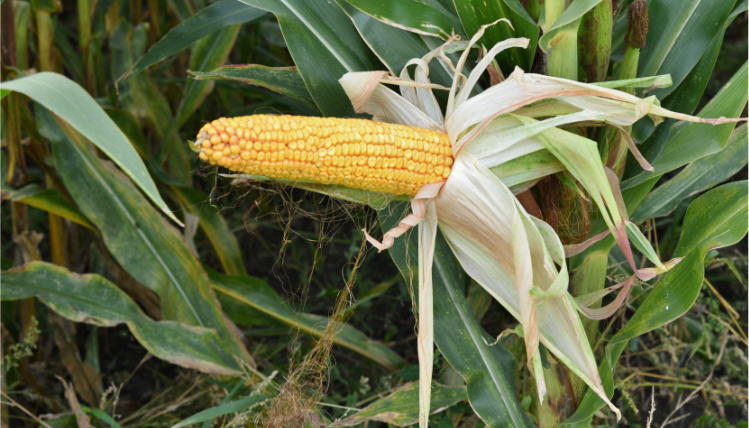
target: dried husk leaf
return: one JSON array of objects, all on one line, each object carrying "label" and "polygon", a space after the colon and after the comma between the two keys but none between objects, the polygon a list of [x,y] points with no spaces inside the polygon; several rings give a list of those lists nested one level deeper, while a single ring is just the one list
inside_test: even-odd
[{"label": "dried husk leaf", "polygon": [[[595,360],[572,299],[567,292],[567,276],[562,247],[548,225],[538,227],[539,222],[526,214],[507,187],[486,168],[470,156],[461,154],[456,160],[453,173],[436,200],[437,212],[440,228],[463,268],[514,316],[522,323],[526,342],[533,341],[535,336],[567,366],[610,404],[601,384]],[[522,252],[523,247],[527,248],[526,259],[533,263],[533,292],[518,289],[516,252]],[[518,245],[512,240],[524,238],[517,231],[518,224],[512,222],[519,217],[525,233],[526,245]],[[527,308],[529,304],[533,307],[537,324],[528,323]],[[555,259],[563,264],[558,269],[555,264]],[[521,301],[521,295],[527,292],[529,296]],[[613,411],[618,412],[614,406],[610,405]],[[529,358],[534,357],[529,349]]]},{"label": "dried husk leaf", "polygon": [[419,381],[419,427],[428,427],[428,418],[430,413],[432,372],[434,355],[434,328],[432,274],[433,261],[437,227],[437,216],[434,203],[430,201],[427,206],[424,219],[419,225],[419,245],[418,252],[419,256],[418,317],[418,353],[420,374]]},{"label": "dried husk leaf", "polygon": [[392,90],[379,83],[386,76],[386,72],[351,72],[344,75],[339,81],[344,90],[351,100],[356,112],[360,113],[364,112],[372,115],[374,120],[402,124],[440,131],[442,130],[441,124],[437,123],[426,114]]}]

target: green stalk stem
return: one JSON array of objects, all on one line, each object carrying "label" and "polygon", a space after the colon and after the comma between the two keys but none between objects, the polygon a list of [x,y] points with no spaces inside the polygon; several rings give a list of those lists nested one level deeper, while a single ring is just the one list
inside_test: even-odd
[{"label": "green stalk stem", "polygon": [[[637,0],[630,5],[627,12],[628,18],[628,23],[627,32],[625,38],[625,54],[620,69],[618,79],[629,79],[636,78],[640,51],[645,45],[648,28],[648,3],[644,0]],[[634,89],[630,88],[624,90],[632,94],[634,93]]]},{"label": "green stalk stem", "polygon": [[559,36],[558,40],[551,48],[547,56],[548,75],[551,76],[566,78],[572,80],[577,80],[578,61],[577,48],[577,41],[574,34],[563,34]]},{"label": "green stalk stem", "polygon": [[613,20],[612,0],[602,0],[597,6],[583,16],[578,33],[578,44],[579,66],[578,72],[580,81],[591,83],[605,80],[610,57]]},{"label": "green stalk stem", "polygon": [[91,12],[96,0],[92,2],[89,0],[78,0],[78,16],[79,38],[79,47],[84,69],[84,84],[87,91],[93,96],[95,96],[95,74],[93,64],[93,58],[90,47],[92,41],[91,22]]},{"label": "green stalk stem", "polygon": [[539,18],[544,7],[544,0],[530,0],[523,2],[525,8],[529,15],[532,19],[538,21]]},{"label": "green stalk stem", "polygon": [[111,33],[120,21],[120,0],[114,0],[112,4],[107,11],[105,15],[105,22],[107,33]]},{"label": "green stalk stem", "polygon": [[[15,12],[15,19],[12,20],[15,24],[14,32],[15,40],[15,49],[16,67],[23,69],[29,69],[28,56],[29,10],[29,3],[20,2],[15,4],[15,11],[13,7],[9,8],[9,9]],[[2,38],[6,38],[5,34]],[[11,13],[11,19],[13,16]]]},{"label": "green stalk stem", "polygon": [[[625,47],[624,57],[620,69],[618,79],[629,79],[636,78],[640,53],[640,49],[633,47]],[[634,95],[634,88],[624,88],[621,90]]]},{"label": "green stalk stem", "polygon": [[[553,42],[547,55],[547,69],[548,75],[570,79],[577,80],[578,61],[577,48],[577,28],[576,24],[570,24],[569,28],[562,30]],[[565,0],[546,0],[544,6],[546,27],[548,30],[564,11]]]},{"label": "green stalk stem", "polygon": [[[577,296],[600,290],[604,288],[606,281],[606,275],[608,264],[608,256],[611,249],[612,245],[599,244],[586,252],[581,264],[576,268],[570,279],[570,291],[573,296]],[[592,346],[596,341],[599,333],[599,321],[581,317],[581,320],[589,342]],[[584,392],[586,386],[582,380],[574,376],[571,383],[575,396],[581,397]],[[598,308],[602,305],[600,301],[590,306],[593,308]]]},{"label": "green stalk stem", "polygon": [[38,65],[39,71],[51,71],[53,62],[53,51],[52,47],[54,38],[52,25],[53,25],[50,12],[43,10],[37,10],[35,14],[36,19],[38,51]]},{"label": "green stalk stem", "polygon": [[[608,153],[603,154],[607,164],[617,176],[621,177],[625,168],[628,150],[625,142],[621,140],[620,131],[610,128],[606,128],[606,132],[604,133],[605,143]],[[630,79],[637,77],[637,69],[639,58],[640,48],[626,47],[623,60],[620,68],[619,79]],[[625,88],[624,91],[634,95],[634,88]],[[631,126],[622,128],[624,132],[631,132]]]},{"label": "green stalk stem", "polygon": [[[613,20],[612,0],[604,0],[580,19],[579,24],[571,24],[563,30],[553,43],[547,57],[548,75],[587,82],[606,81],[610,57]],[[534,402],[538,407],[536,411],[539,427],[557,427],[574,413],[585,390],[585,384],[561,364],[550,358],[551,367],[543,370],[547,388],[547,395],[543,403]],[[573,295],[578,295],[603,288],[605,281],[608,256],[608,250],[588,253],[571,277],[570,290]],[[546,24],[551,25],[561,12],[558,6],[564,2],[546,1]],[[590,341],[595,339],[598,328],[598,321],[582,319]],[[564,200],[559,200],[556,204],[566,210],[587,210],[585,203],[577,204]],[[558,192],[561,198],[570,197],[565,192]],[[591,130],[582,129],[578,130],[583,135]]]},{"label": "green stalk stem", "polygon": [[[618,79],[631,79],[637,77],[640,51],[644,46],[648,29],[648,5],[645,0],[637,0],[631,4],[628,10],[628,23],[627,32],[625,38],[625,48],[624,57],[620,69]],[[626,145],[623,141],[619,142],[608,156],[608,164],[617,175],[621,177],[626,161],[626,156],[627,152]],[[634,94],[634,88],[625,89],[629,94]],[[631,127],[625,127],[624,132],[630,132]],[[609,134],[618,136],[618,133],[610,132]]]},{"label": "green stalk stem", "polygon": [[[5,119],[4,123],[7,148],[6,182],[10,187],[18,189],[26,185],[28,176],[22,141],[20,109],[18,95],[10,93],[2,101],[2,107]],[[27,205],[16,202],[11,202],[11,215],[12,235],[16,244],[14,248],[14,266],[20,266],[25,263],[23,237],[29,237],[29,223]],[[17,67],[17,56],[14,26],[15,18],[12,2],[3,2],[2,7],[2,33],[3,39],[2,62],[12,68]],[[16,305],[21,323],[19,338],[24,338],[33,328],[32,320],[36,317],[34,298],[20,300]],[[2,80],[8,80],[12,78],[3,67]],[[8,418],[7,412],[3,411],[1,415],[3,422]],[[6,385],[3,378],[2,386],[4,393]]]},{"label": "green stalk stem", "polygon": [[[603,289],[605,285],[609,253],[614,244],[613,239],[608,238],[588,250],[570,278],[570,291],[573,296],[577,296],[597,291]],[[636,79],[640,49],[644,46],[647,29],[647,3],[643,0],[637,0],[630,7],[628,11],[629,23],[625,40],[625,53],[619,72],[618,79]],[[602,146],[611,151],[603,159],[609,159],[607,163],[620,178],[623,172],[627,153],[627,148],[625,142],[621,140],[620,131],[607,127],[601,136]],[[595,343],[599,334],[598,321],[583,318],[582,322],[590,343]],[[584,391],[585,385],[581,380],[574,378],[572,382],[574,393],[578,396]],[[600,307],[599,301],[591,307]],[[634,89],[628,89],[627,92],[634,94]],[[628,133],[631,127],[623,129]],[[611,40],[609,34],[606,40]],[[570,263],[571,269],[574,264]]]},{"label": "green stalk stem", "polygon": [[131,22],[139,24],[143,22],[143,14],[141,2],[140,0],[135,1],[131,1],[131,6],[130,10]]},{"label": "green stalk stem", "polygon": [[[28,176],[22,141],[20,109],[18,95],[9,93],[2,101],[2,105],[4,113],[7,147],[7,184],[14,188],[20,188],[26,185]],[[14,266],[21,266],[27,261],[24,256],[25,252],[23,241],[30,241],[24,238],[30,237],[29,228],[28,210],[26,205],[18,202],[11,202],[11,213],[12,235],[16,244],[14,248]],[[2,62],[13,68],[17,67],[17,56],[15,34],[12,24],[15,20],[12,2],[4,2],[2,6],[3,55]],[[16,305],[21,323],[19,338],[25,338],[29,333],[33,333],[34,325],[33,321],[36,317],[35,303],[34,298],[20,300]],[[7,80],[11,77],[5,71],[2,76],[2,80]],[[7,412],[3,412],[1,416],[3,421],[8,418]],[[6,386],[3,380],[2,386],[4,392]],[[36,341],[38,337],[34,336],[32,340]]]},{"label": "green stalk stem", "polygon": [[[5,114],[5,121],[8,153],[7,182],[11,187],[20,188],[26,184],[27,178],[27,172],[21,137],[20,112],[17,94],[9,94],[3,100],[3,107]],[[11,202],[11,212],[12,234],[15,242],[14,253],[14,266],[20,266],[27,262],[27,244],[32,241],[29,229],[28,209],[26,205],[18,202]],[[35,302],[33,298],[18,300],[15,309],[20,320],[19,340],[31,336],[31,341],[35,343],[39,336],[34,334],[35,321],[37,317]],[[22,361],[19,368],[23,377],[27,372],[27,361]],[[4,422],[8,416],[5,411],[0,415]],[[3,377],[3,392],[5,392],[6,385]],[[8,64],[14,65],[15,57]]]},{"label": "green stalk stem", "polygon": [[[571,382],[573,377],[564,365],[556,360],[549,352],[548,357],[550,365],[549,369],[544,368],[543,370],[547,388],[547,394],[544,403],[538,411],[538,424],[539,428],[553,428],[558,427],[573,414],[579,404],[580,398],[574,394]],[[538,403],[537,397],[533,402]],[[534,387],[534,395],[536,395]]]},{"label": "green stalk stem", "polygon": [[[550,369],[543,368],[543,374],[547,389],[547,393],[542,403],[536,395],[536,388],[532,388],[535,399],[533,400],[534,410],[540,428],[547,428],[557,427],[574,412],[578,404],[571,385],[569,372],[564,366],[560,364],[549,354]],[[551,44],[547,57],[547,75],[577,80],[578,61],[577,54],[577,28],[575,24],[563,29]],[[545,24],[545,30],[551,27],[564,10],[565,0],[546,0],[544,4]],[[563,195],[559,190],[559,184],[555,177],[550,177],[546,179],[546,185],[539,187],[539,192],[543,188],[547,199],[557,199]],[[558,200],[550,205],[544,204],[544,216],[547,221],[556,216],[555,209],[562,202]]]},{"label": "green stalk stem", "polygon": [[[39,62],[38,66],[40,71],[56,71],[53,56],[54,30],[51,16],[52,12],[42,9],[38,9],[35,14],[37,23],[38,50],[39,54],[38,58]],[[65,224],[63,219],[55,214],[48,213],[49,225],[49,239],[52,256],[52,262],[60,266],[67,266],[67,260],[65,248]],[[48,188],[53,188],[54,182],[51,176],[46,175],[46,184]]]},{"label": "green stalk stem", "polygon": [[563,12],[565,7],[565,0],[546,0],[543,5],[544,9],[546,26],[548,29],[554,23]]},{"label": "green stalk stem", "polygon": [[155,40],[159,40],[162,36],[162,32],[160,26],[160,19],[159,6],[160,0],[148,0],[148,7],[152,29],[152,33],[154,36]]}]

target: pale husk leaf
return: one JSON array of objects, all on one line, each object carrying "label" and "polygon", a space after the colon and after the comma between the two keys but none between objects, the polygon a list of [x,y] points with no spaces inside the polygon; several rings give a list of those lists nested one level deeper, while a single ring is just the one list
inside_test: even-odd
[{"label": "pale husk leaf", "polygon": [[[581,103],[586,102],[600,104],[601,108],[617,107],[616,112],[622,115],[620,124],[627,124],[646,115],[665,117],[696,122],[702,122],[715,124],[736,121],[736,119],[704,119],[669,111],[659,106],[655,97],[642,99],[624,92],[599,86],[553,77],[529,73],[517,69],[504,81],[465,101],[446,119],[445,127],[453,142],[467,130],[471,129],[469,136],[461,138],[462,143],[469,141],[485,127],[493,118],[539,101],[554,98],[566,97],[565,102]],[[603,102],[598,98],[603,98],[620,102]],[[597,107],[589,110],[599,111]],[[612,122],[617,118],[611,117]]]},{"label": "pale husk leaf", "polygon": [[[540,298],[532,299],[537,320],[538,338],[561,361],[580,377],[618,413],[608,400],[601,384],[595,360],[571,298],[566,291],[566,277],[559,284],[555,281],[559,275],[566,275],[566,269],[556,269],[553,259],[563,260],[561,243],[550,246],[543,243],[550,239],[558,240],[547,226],[536,227],[537,222],[522,211],[509,189],[486,168],[468,154],[461,154],[456,160],[450,180],[446,183],[437,199],[437,212],[441,229],[456,256],[465,270],[509,311],[519,322],[524,320],[519,291],[516,286],[516,262],[507,247],[514,248],[513,243],[506,240],[513,239],[512,217],[518,216],[522,219],[529,246],[537,249],[526,258],[533,261],[534,289],[538,288]],[[534,333],[527,328],[533,326],[523,325],[525,335]]]},{"label": "pale husk leaf", "polygon": [[[640,279],[646,280],[655,276],[652,272],[636,267],[625,227],[628,216],[618,188],[618,181],[608,173],[600,161],[600,156],[595,142],[581,136],[555,128],[550,128],[537,135],[547,150],[556,156],[566,169],[586,190],[591,199],[598,205],[602,218],[616,239],[628,262]],[[527,124],[531,125],[539,122],[529,118],[518,116],[520,120]],[[646,249],[651,245],[644,240],[638,240],[638,244],[642,244]],[[661,269],[663,265],[659,262],[655,264]],[[653,254],[651,250],[646,253]]]},{"label": "pale husk leaf", "polygon": [[518,119],[510,115],[504,115],[496,118],[468,145],[462,149],[471,154],[489,169],[545,148],[543,143],[534,137],[533,133],[523,129],[523,123]]},{"label": "pale husk leaf", "polygon": [[[433,91],[428,88],[423,88],[400,85],[401,96],[419,109],[424,112],[436,123],[442,126],[444,118],[440,107],[434,95]],[[426,84],[430,83],[428,76],[429,74],[429,67],[427,62],[423,59],[413,59],[406,64],[400,75],[401,80],[411,80],[408,70],[408,66],[415,65],[414,77],[413,81]]]},{"label": "pale husk leaf", "polygon": [[374,120],[391,123],[404,124],[434,130],[441,131],[442,127],[421,110],[390,89],[379,83],[386,76],[386,72],[348,72],[338,81],[350,99],[357,113],[367,113],[372,115]]},{"label": "pale husk leaf", "polygon": [[419,378],[419,427],[428,427],[428,418],[430,413],[432,372],[434,352],[433,305],[432,271],[437,225],[437,216],[435,207],[433,202],[428,202],[426,210],[426,214],[418,229],[419,237],[419,245],[418,252],[419,256],[418,319],[418,352],[420,377]]},{"label": "pale husk leaf", "polygon": [[[538,139],[543,143],[546,149],[559,159],[566,169],[586,190],[590,196],[598,206],[605,222],[612,230],[622,223],[626,213],[619,212],[616,199],[612,191],[606,174],[601,163],[599,153],[595,142],[581,136],[555,128],[545,130],[537,135]],[[529,126],[539,122],[533,119],[517,116],[523,122]]]},{"label": "pale husk leaf", "polygon": [[515,194],[525,190],[534,184],[541,178],[564,170],[564,166],[552,155],[547,150],[543,149],[503,163],[491,168],[492,172],[506,184],[512,191]]},{"label": "pale husk leaf", "polygon": [[481,76],[497,55],[503,51],[510,48],[516,47],[526,49],[530,40],[526,38],[511,38],[498,43],[493,46],[470,73],[466,82],[461,89],[455,100],[456,109],[467,100]]}]

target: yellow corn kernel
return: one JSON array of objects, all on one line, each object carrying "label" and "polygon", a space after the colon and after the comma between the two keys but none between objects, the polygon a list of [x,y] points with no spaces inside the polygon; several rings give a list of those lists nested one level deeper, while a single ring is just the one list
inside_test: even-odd
[{"label": "yellow corn kernel", "polygon": [[384,193],[414,196],[422,185],[445,180],[449,175],[453,161],[448,135],[440,132],[403,125],[390,124],[360,119],[323,118],[282,115],[255,115],[242,117],[217,119],[202,128],[194,145],[202,160],[237,172],[279,179],[313,181]]}]

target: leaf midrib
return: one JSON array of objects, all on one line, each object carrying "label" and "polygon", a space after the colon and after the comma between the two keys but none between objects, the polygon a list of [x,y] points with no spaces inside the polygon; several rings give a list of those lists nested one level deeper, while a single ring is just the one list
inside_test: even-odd
[{"label": "leaf midrib", "polygon": [[90,161],[83,153],[75,142],[71,141],[71,145],[95,177],[101,184],[129,221],[138,235],[155,258],[176,288],[186,304],[201,327],[206,327],[206,326],[192,303],[188,298],[183,288],[170,269],[161,257],[147,236],[137,225],[137,223],[118,196],[109,185],[109,184],[99,173],[99,172]]}]

